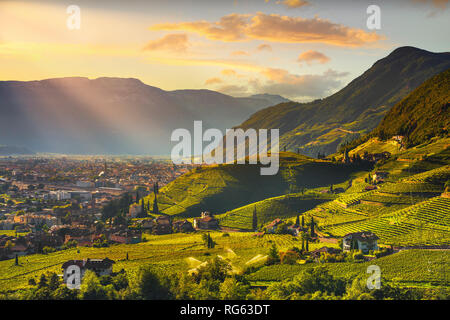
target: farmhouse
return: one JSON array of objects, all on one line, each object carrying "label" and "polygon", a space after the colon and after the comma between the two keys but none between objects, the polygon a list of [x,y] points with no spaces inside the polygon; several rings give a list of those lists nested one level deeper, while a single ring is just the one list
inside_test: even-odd
[{"label": "farmhouse", "polygon": [[370,250],[378,250],[377,240],[380,239],[374,233],[367,231],[362,232],[352,233],[346,234],[343,238],[343,251],[356,250],[360,250],[366,253]]},{"label": "farmhouse", "polygon": [[71,275],[66,271],[70,266],[75,265],[79,267],[81,272],[81,277],[82,279],[87,269],[95,272],[99,276],[106,275],[110,275],[112,272],[112,267],[115,262],[107,258],[103,259],[88,259],[83,260],[70,260],[66,262],[62,265],[63,273],[63,278],[65,283],[67,282],[67,278]]},{"label": "farmhouse", "polygon": [[213,214],[207,211],[201,213],[201,218],[198,218],[194,219],[194,223],[193,224],[195,229],[217,229],[219,228],[219,224],[218,220],[214,218]]},{"label": "farmhouse", "polygon": [[178,221],[175,221],[173,224],[173,228],[175,232],[190,232],[194,231],[193,225],[188,221],[186,220],[182,220]]},{"label": "farmhouse", "polygon": [[114,233],[110,235],[109,240],[113,242],[124,244],[133,244],[140,243],[142,240],[142,233],[138,231],[126,230],[122,231],[119,231]]},{"label": "farmhouse", "polygon": [[377,171],[373,173],[372,177],[372,181],[377,182],[383,182],[386,177],[387,177],[388,173],[386,172]]},{"label": "farmhouse", "polygon": [[319,248],[321,249],[316,249],[311,252],[311,255],[315,258],[319,258],[321,254],[321,253],[338,254],[342,251],[339,249],[334,248],[324,246],[326,247]]},{"label": "farmhouse", "polygon": [[167,234],[173,233],[172,232],[172,223],[170,217],[171,216],[165,215],[161,216],[160,216],[155,219],[155,223],[156,225],[154,229],[154,233],[158,235]]}]

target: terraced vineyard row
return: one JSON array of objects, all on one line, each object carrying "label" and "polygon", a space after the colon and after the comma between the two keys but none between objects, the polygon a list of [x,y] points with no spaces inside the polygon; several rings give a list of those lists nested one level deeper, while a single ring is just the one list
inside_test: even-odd
[{"label": "terraced vineyard row", "polygon": [[[387,215],[372,219],[363,221],[333,226],[325,226],[324,230],[336,236],[343,236],[348,233],[363,231],[371,231],[380,237],[381,242],[391,244],[414,245],[450,244],[450,230],[449,226],[450,214],[450,199],[440,197],[436,197],[413,206],[408,207]],[[419,233],[422,237],[416,237]]]},{"label": "terraced vineyard row", "polygon": [[381,192],[397,194],[402,194],[402,193],[406,194],[413,193],[441,193],[443,190],[442,186],[428,183],[424,182],[399,182],[397,183],[386,183],[381,186],[379,190]]},{"label": "terraced vineyard row", "polygon": [[450,198],[439,197],[435,197],[427,201],[423,205],[418,207],[410,212],[406,209],[408,213],[408,219],[411,219],[423,222],[437,225],[441,225],[445,226],[450,227]]},{"label": "terraced vineyard row", "polygon": [[448,164],[447,166],[443,166],[432,170],[426,171],[422,173],[416,174],[402,180],[402,181],[407,182],[417,182],[440,183],[444,183],[448,180],[450,179],[450,167]]}]

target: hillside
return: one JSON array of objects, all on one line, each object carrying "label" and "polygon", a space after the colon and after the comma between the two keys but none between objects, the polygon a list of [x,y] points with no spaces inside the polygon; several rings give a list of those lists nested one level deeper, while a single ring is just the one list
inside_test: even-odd
[{"label": "hillside", "polygon": [[397,135],[401,135],[405,137],[405,142],[408,146],[421,144],[438,135],[444,136],[448,135],[450,120],[450,69],[447,70],[437,75],[426,81],[390,110],[383,119],[378,127],[374,130],[373,134],[385,139]]},{"label": "hillside", "polygon": [[250,128],[280,128],[280,146],[296,152],[299,147],[301,153],[316,157],[318,152],[329,154],[335,152],[339,144],[361,134],[368,133],[377,126],[389,109],[401,100],[426,80],[450,67],[450,53],[434,53],[411,47],[402,47],[395,50],[386,57],[378,61],[363,74],[352,81],[346,87],[329,97],[308,103],[296,103],[292,102],[284,103],[264,109],[254,114],[239,126],[245,129]]},{"label": "hillside", "polygon": [[169,154],[171,149],[170,138],[172,131],[177,128],[192,128],[194,120],[202,120],[204,128],[217,128],[223,131],[242,121],[255,112],[276,102],[285,101],[283,97],[262,95],[256,97],[236,98],[209,90],[186,90],[166,91],[147,85],[136,79],[114,78],[102,78],[92,79],[73,77],[24,82],[16,81],[0,81],[0,144],[23,146],[39,152],[94,154]]},{"label": "hillside", "polygon": [[0,145],[0,156],[5,155],[24,155],[33,154],[35,153],[26,148],[17,146],[4,146]]},{"label": "hillside", "polygon": [[[197,168],[173,181],[159,191],[158,198],[158,207],[163,213],[173,215],[181,215],[186,217],[199,216],[201,212],[207,210],[217,214],[223,213],[248,204],[268,198],[279,196],[289,193],[299,192],[304,189],[324,187],[347,180],[349,176],[356,168],[352,166],[347,166],[313,159],[291,153],[280,153],[280,170],[275,176],[260,176],[260,165],[222,165]],[[152,208],[154,196],[150,195],[145,201],[150,201],[150,208]]]}]

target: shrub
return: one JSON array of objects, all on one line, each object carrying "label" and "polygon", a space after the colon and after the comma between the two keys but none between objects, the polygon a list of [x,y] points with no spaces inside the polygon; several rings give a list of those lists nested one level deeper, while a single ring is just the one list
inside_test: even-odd
[{"label": "shrub", "polygon": [[51,253],[56,251],[56,249],[55,248],[46,246],[46,248],[45,246],[42,250],[43,254],[46,254]]},{"label": "shrub", "polygon": [[281,254],[281,263],[283,264],[287,264],[292,265],[296,263],[296,262],[300,257],[298,253],[294,251],[287,251]]}]

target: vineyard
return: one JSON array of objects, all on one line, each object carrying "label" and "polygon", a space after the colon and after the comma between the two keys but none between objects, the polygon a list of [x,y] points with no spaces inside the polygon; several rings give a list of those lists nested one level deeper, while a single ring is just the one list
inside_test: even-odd
[{"label": "vineyard", "polygon": [[380,241],[386,244],[403,245],[446,245],[450,244],[450,198],[436,197],[394,212],[389,214],[368,220],[347,223],[345,224],[324,226],[324,230],[336,236],[343,236],[348,233],[362,231],[371,231],[380,237]]},{"label": "vineyard", "polygon": [[[450,278],[446,270],[447,267],[450,263],[450,252],[444,250],[440,251],[420,250],[407,250],[392,255],[377,259],[375,264],[381,268],[382,277],[389,281],[396,281],[408,285],[417,286],[431,283],[435,285],[450,285]],[[304,265],[277,265],[264,267],[249,276],[249,280],[253,282],[267,282],[289,280],[305,270],[317,266],[316,264],[306,264]],[[320,265],[326,267],[333,276],[349,279],[359,275],[365,275],[367,267],[375,262],[371,261],[362,263],[325,263]]]},{"label": "vineyard", "polygon": [[252,219],[254,210],[256,209],[258,228],[262,224],[266,224],[277,218],[290,218],[309,210],[322,203],[329,200],[329,196],[312,197],[307,195],[297,194],[291,194],[267,199],[238,208],[218,217],[221,226],[225,227],[252,230]]}]

